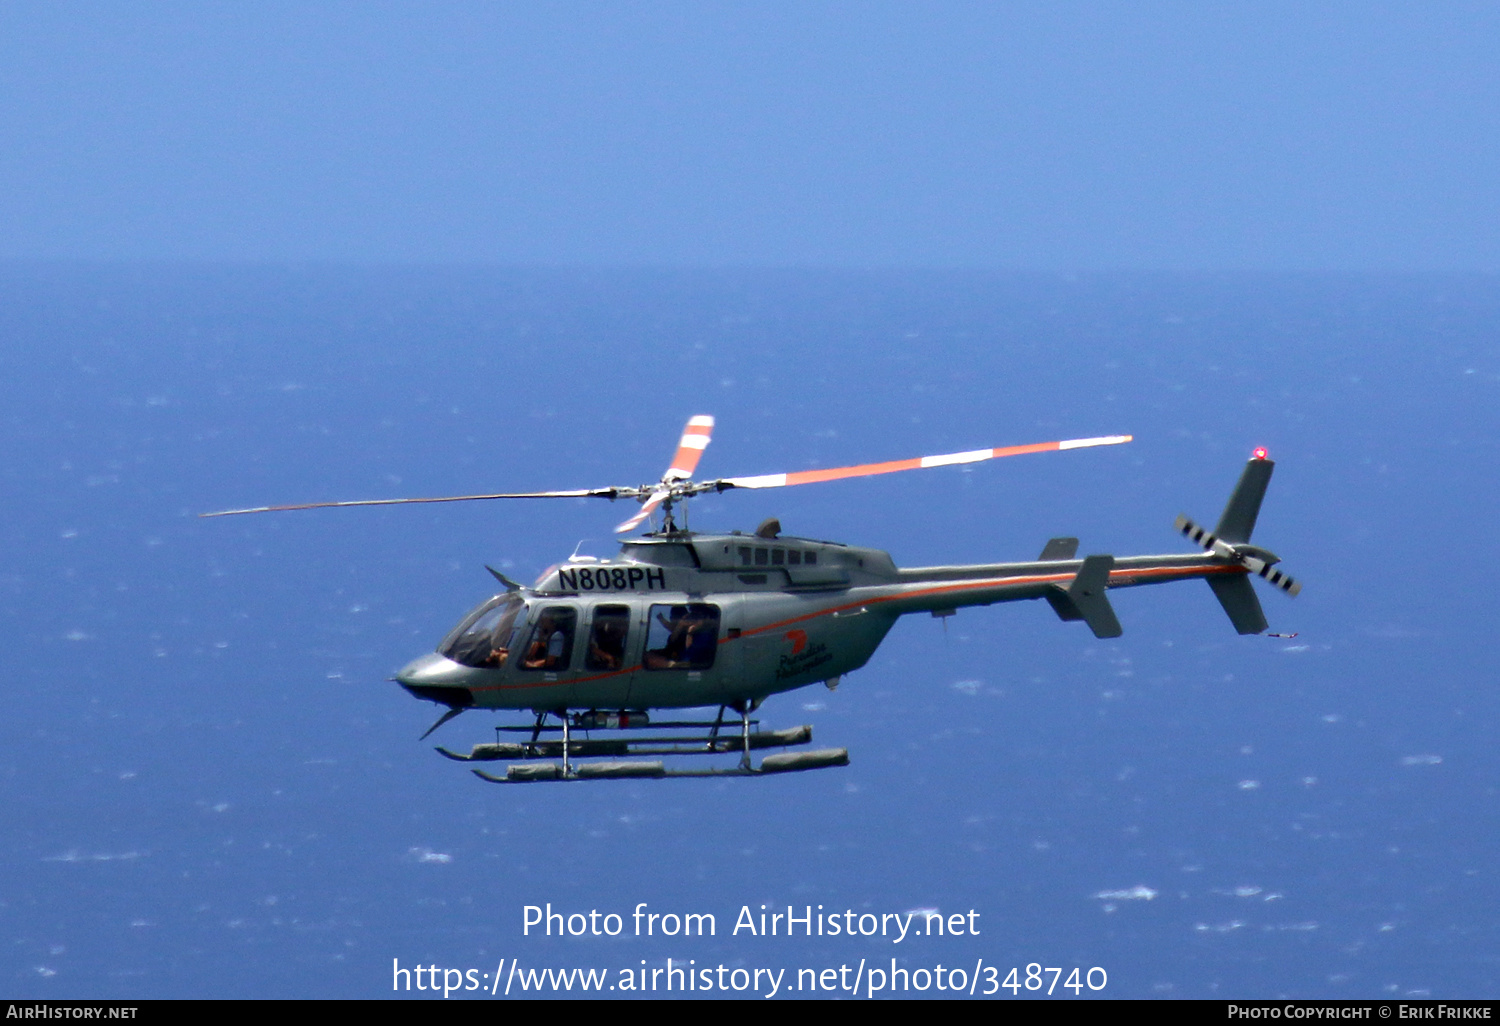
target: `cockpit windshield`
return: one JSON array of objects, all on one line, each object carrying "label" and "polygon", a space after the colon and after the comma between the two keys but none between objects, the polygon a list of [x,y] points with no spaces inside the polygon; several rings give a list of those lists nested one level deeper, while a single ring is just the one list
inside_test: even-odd
[{"label": "cockpit windshield", "polygon": [[489,600],[470,613],[444,640],[438,648],[439,653],[463,665],[478,668],[499,668],[505,665],[518,619],[526,605],[517,594],[509,593]]}]

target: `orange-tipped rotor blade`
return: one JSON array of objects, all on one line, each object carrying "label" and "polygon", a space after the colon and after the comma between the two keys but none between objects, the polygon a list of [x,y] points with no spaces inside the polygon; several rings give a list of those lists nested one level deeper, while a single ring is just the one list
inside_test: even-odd
[{"label": "orange-tipped rotor blade", "polygon": [[830,481],[847,478],[877,475],[915,469],[971,463],[1002,457],[1124,443],[1132,441],[1133,435],[1117,435],[1082,439],[1056,441],[915,458],[911,459],[826,469],[723,479],[720,483],[727,486],[746,488],[770,488]]},{"label": "orange-tipped rotor blade", "polygon": [[670,494],[666,488],[660,488],[651,494],[642,505],[640,511],[629,519],[614,528],[615,533],[625,533],[639,526]]},{"label": "orange-tipped rotor blade", "polygon": [[711,438],[714,421],[713,416],[699,415],[691,418],[687,424],[681,437],[678,449],[669,468],[662,478],[664,482],[689,480]]}]

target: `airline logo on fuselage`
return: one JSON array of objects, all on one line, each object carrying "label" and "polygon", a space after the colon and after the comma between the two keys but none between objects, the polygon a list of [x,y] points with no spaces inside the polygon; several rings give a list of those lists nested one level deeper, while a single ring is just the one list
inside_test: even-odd
[{"label": "airline logo on fuselage", "polygon": [[782,680],[801,675],[833,660],[833,654],[823,642],[810,642],[807,633],[800,629],[794,629],[785,633],[784,638],[792,643],[792,653],[780,655],[776,672],[776,679]]}]

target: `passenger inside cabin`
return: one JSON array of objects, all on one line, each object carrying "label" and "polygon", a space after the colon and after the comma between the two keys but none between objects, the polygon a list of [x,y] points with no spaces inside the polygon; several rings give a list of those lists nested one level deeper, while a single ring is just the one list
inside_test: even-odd
[{"label": "passenger inside cabin", "polygon": [[717,644],[719,615],[716,607],[704,604],[653,607],[655,622],[644,661],[646,669],[703,669],[712,665]]},{"label": "passenger inside cabin", "polygon": [[611,671],[620,669],[624,662],[628,620],[628,612],[622,607],[602,607],[595,616],[585,663],[587,669]]},{"label": "passenger inside cabin", "polygon": [[567,630],[558,622],[558,618],[549,610],[542,613],[521,664],[526,669],[556,670],[562,668],[567,647]]}]

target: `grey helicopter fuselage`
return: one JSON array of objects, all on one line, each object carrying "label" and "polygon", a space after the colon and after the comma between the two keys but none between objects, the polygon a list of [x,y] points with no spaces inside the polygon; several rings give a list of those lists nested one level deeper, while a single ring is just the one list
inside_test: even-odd
[{"label": "grey helicopter fuselage", "polygon": [[1045,597],[1064,620],[1083,619],[1099,638],[1120,633],[1104,590],[1190,578],[1244,580],[1245,565],[1215,553],[1075,559],[1076,539],[1055,539],[1036,561],[899,569],[885,551],[801,538],[674,533],[631,538],[613,560],[578,557],[546,570],[531,588],[510,587],[471,612],[432,654],[416,659],[396,677],[412,694],[453,708],[637,710],[725,705],[741,709],[774,694],[837,678],[866,664],[900,615],[921,612],[944,615],[960,607]]},{"label": "grey helicopter fuselage", "polygon": [[[713,417],[699,414],[688,420],[670,465],[659,481],[638,486],[304,503],[217,511],[208,517],[322,508],[491,500],[581,498],[634,499],[640,508],[614,530],[622,535],[660,517],[660,529],[626,541],[612,560],[575,555],[525,588],[491,569],[506,590],[476,607],[431,653],[408,664],[395,679],[414,696],[448,707],[424,738],[467,709],[531,710],[532,726],[497,725],[495,742],[475,745],[467,755],[439,746],[440,753],[458,761],[512,761],[504,776],[474,771],[495,783],[652,777],[760,776],[848,765],[846,748],[781,752],[752,763],[753,750],[809,744],[812,726],[763,731],[750,715],[767,696],[822,682],[833,688],[842,676],[865,665],[900,616],[921,611],[944,617],[965,606],[1043,598],[1062,621],[1083,621],[1097,638],[1118,638],[1123,631],[1108,597],[1108,590],[1196,578],[1205,580],[1239,634],[1262,634],[1269,626],[1250,580],[1253,574],[1293,597],[1302,586],[1276,568],[1279,558],[1249,541],[1274,467],[1263,447],[1248,461],[1216,527],[1210,530],[1180,515],[1175,528],[1204,551],[1188,555],[1090,556],[1077,560],[1077,538],[1052,538],[1034,561],[899,569],[886,551],[781,535],[779,520],[767,520],[752,534],[699,534],[677,529],[673,511],[695,496],[737,489],[769,489],[1128,443],[1131,435],[1107,435],[963,451],[876,463],[697,481],[691,479],[715,426]],[[667,770],[660,759],[610,761],[616,756],[695,756],[739,752],[739,766]],[[713,721],[651,719],[650,710],[719,707]],[[724,716],[731,709],[740,716],[737,739]],[[597,730],[621,732],[611,739],[586,736]],[[503,739],[515,731],[531,735],[523,743]]]}]

